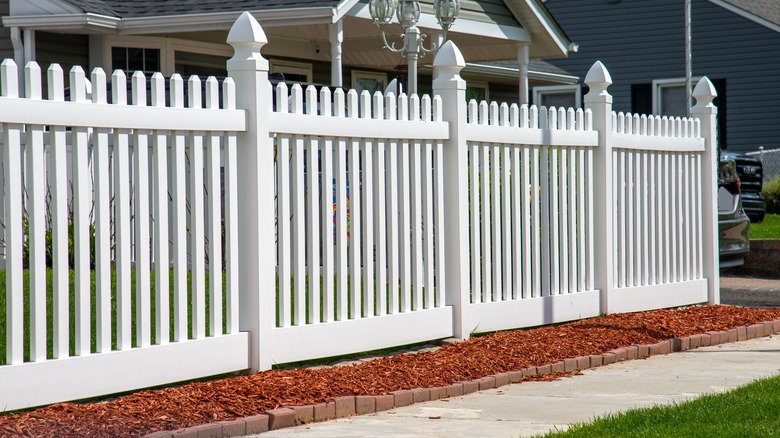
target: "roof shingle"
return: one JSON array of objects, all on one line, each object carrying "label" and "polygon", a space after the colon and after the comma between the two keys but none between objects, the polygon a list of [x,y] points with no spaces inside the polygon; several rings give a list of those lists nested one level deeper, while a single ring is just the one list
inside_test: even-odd
[{"label": "roof shingle", "polygon": [[725,2],[754,15],[777,25],[780,25],[780,0],[722,0]]},{"label": "roof shingle", "polygon": [[203,13],[236,12],[248,10],[262,10],[313,7],[334,7],[339,4],[339,0],[67,0],[67,2],[85,12],[124,18],[196,14]]}]

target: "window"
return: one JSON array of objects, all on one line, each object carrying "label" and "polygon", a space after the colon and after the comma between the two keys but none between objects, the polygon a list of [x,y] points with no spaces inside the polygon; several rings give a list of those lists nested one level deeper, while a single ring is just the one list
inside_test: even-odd
[{"label": "window", "polygon": [[579,85],[559,85],[557,86],[537,86],[533,88],[533,102],[538,106],[562,108],[581,108],[581,90]]},{"label": "window", "polygon": [[118,47],[114,46],[111,51],[112,57],[112,65],[113,69],[120,69],[130,73],[137,71],[141,71],[147,74],[151,74],[160,70],[161,62],[160,49],[129,47]]},{"label": "window", "polygon": [[[685,86],[685,78],[681,79],[671,79],[657,80],[653,81],[652,89],[653,93],[653,114],[664,116],[675,116],[686,117],[688,112],[687,108]],[[699,78],[694,78],[691,83],[692,88],[696,84]],[[692,97],[691,105],[696,104]]]},{"label": "window", "polygon": [[[672,116],[686,116],[686,109],[684,88],[685,79],[679,78],[671,79],[656,80],[651,83],[632,84],[631,89],[631,112],[639,114],[648,114]],[[727,149],[728,130],[727,119],[727,84],[725,79],[711,79],[717,93],[713,103],[718,109],[718,144],[721,149]],[[692,88],[698,82],[699,78],[692,78]],[[695,97],[690,104],[695,105]]]},{"label": "window", "polygon": [[366,89],[372,95],[377,91],[384,93],[387,83],[387,76],[383,73],[379,73],[353,70],[351,74],[352,78],[352,88],[356,90],[359,95]]},{"label": "window", "polygon": [[469,102],[472,100],[476,100],[478,103],[482,101],[487,101],[489,98],[489,89],[487,83],[471,82],[470,80],[467,84],[466,95],[466,101]]},{"label": "window", "polygon": [[312,83],[312,65],[310,64],[287,61],[278,61],[272,60],[270,70],[271,73],[281,73],[284,77],[285,83]]}]

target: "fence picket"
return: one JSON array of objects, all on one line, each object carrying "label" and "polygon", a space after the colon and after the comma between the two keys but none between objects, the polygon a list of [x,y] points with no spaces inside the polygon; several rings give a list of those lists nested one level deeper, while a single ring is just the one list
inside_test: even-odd
[{"label": "fence picket", "polygon": [[[132,332],[131,285],[132,267],[131,216],[130,159],[129,130],[115,129],[114,134],[114,142],[113,155],[115,227],[116,289],[116,346],[118,350],[126,350],[132,347]],[[112,104],[123,106],[127,106],[127,80],[123,71],[117,70],[112,75]]]},{"label": "fence picket", "polygon": [[[111,312],[111,270],[110,199],[111,195],[109,181],[109,130],[103,129],[96,129],[93,134],[92,160],[94,184],[94,203],[95,257],[94,261],[95,279],[96,337],[96,352],[100,353],[111,351],[111,333],[112,329]],[[107,100],[106,91],[106,76],[102,69],[97,68],[92,73],[92,102],[98,104],[106,104]]]},{"label": "fence picket", "polygon": [[[376,178],[376,184],[374,184],[374,232],[376,239],[375,261],[376,265],[376,315],[381,316],[387,314],[388,281],[387,224],[386,192],[387,188],[386,179],[387,175],[386,166],[386,141],[382,139],[377,139],[374,145],[373,162]],[[377,92],[374,96],[374,119],[384,118],[384,99],[381,93]]]},{"label": "fence picket", "polygon": [[[30,360],[34,362],[46,360],[46,320],[47,322],[45,239],[46,230],[45,217],[45,199],[44,180],[41,176],[45,174],[43,127],[38,125],[28,125],[26,151],[27,201],[29,217],[28,222],[29,271],[30,329]],[[25,66],[25,94],[28,99],[42,100],[41,77],[41,70],[37,63],[31,62]]]},{"label": "fence picket", "polygon": [[[52,224],[52,329],[53,359],[64,358],[69,355],[69,271],[68,248],[68,194],[66,128],[62,126],[51,126],[50,131],[50,145],[48,182],[51,188]],[[52,64],[47,71],[48,85],[48,99],[51,101],[64,102],[64,81],[62,68],[56,64]]]},{"label": "fence picket", "polygon": [[[336,162],[335,170],[336,178],[336,205],[337,245],[336,249],[337,259],[337,274],[336,320],[341,321],[348,319],[348,268],[347,252],[349,243],[347,239],[348,226],[347,221],[347,213],[349,208],[347,198],[347,154],[346,147],[347,139],[339,137],[337,141]],[[345,118],[345,95],[342,89],[336,89],[334,93],[334,105],[335,109],[334,116],[340,118]]]},{"label": "fence picket", "polygon": [[[522,296],[523,300],[534,296],[532,289],[532,279],[531,275],[534,267],[532,252],[532,227],[531,202],[535,203],[538,196],[534,196],[532,191],[535,185],[531,179],[531,169],[536,167],[535,162],[531,162],[531,151],[527,146],[523,146],[521,159],[522,177],[520,188],[520,196],[522,208],[521,216],[522,228],[522,253],[523,275]],[[522,106],[520,120],[522,125],[526,120],[523,109],[528,107]]]},{"label": "fence picket", "polygon": [[[558,184],[559,188],[559,211],[558,218],[560,230],[560,259],[556,262],[560,267],[560,283],[559,294],[565,294],[569,292],[569,271],[570,267],[569,262],[569,245],[570,233],[568,227],[568,219],[570,215],[569,207],[570,205],[568,182],[567,174],[572,173],[567,167],[569,159],[569,148],[561,148],[559,152],[558,176],[559,180]],[[567,122],[565,113],[562,108],[559,111],[559,122],[562,129]]]},{"label": "fence picket", "polygon": [[[532,228],[533,248],[533,290],[532,297],[539,297],[543,296],[544,282],[542,278],[542,233],[540,212],[542,193],[542,187],[540,169],[540,149],[537,145],[532,148],[532,165],[533,169],[530,187],[530,193],[532,204],[531,214],[533,218]],[[537,107],[532,107],[531,116],[531,125],[533,126],[535,111],[532,110]]]},{"label": "fence picket", "polygon": [[[238,218],[237,205],[238,201],[237,192],[238,188],[237,159],[237,137],[235,132],[224,132],[224,212],[225,234],[226,291],[225,291],[227,315],[226,325],[228,334],[237,334],[239,330],[239,309],[238,234]],[[236,110],[236,93],[235,84],[232,78],[228,77],[223,82],[222,92],[223,100],[223,108],[231,110]]]},{"label": "fence picket", "polygon": [[[73,128],[71,132],[72,137],[73,169],[73,205],[75,276],[75,354],[79,356],[88,355],[90,351],[90,272],[89,235],[90,221],[88,215],[92,202],[88,162],[88,132],[86,128]],[[75,67],[70,71],[71,101],[81,103],[86,102],[84,71],[79,67]],[[15,187],[7,184],[5,189],[12,193],[16,191]],[[9,167],[14,168],[12,156],[6,162]],[[9,141],[5,144],[13,144]],[[11,228],[6,232],[12,232]]]},{"label": "fence picket", "polygon": [[[299,135],[293,135],[289,145],[292,149],[292,158],[290,162],[291,181],[292,181],[289,194],[291,207],[292,235],[292,259],[293,295],[291,304],[292,310],[292,325],[305,325],[306,291],[306,281],[305,256],[306,252],[305,217],[305,196],[306,190],[304,174],[304,137]],[[292,112],[297,114],[301,113],[298,99],[293,98]],[[296,83],[293,87],[293,95],[300,97],[300,85]]]},{"label": "fence picket", "polygon": [[[168,195],[168,134],[163,131],[153,131],[152,136],[152,191],[154,224],[153,237],[153,250],[155,265],[155,336],[156,344],[163,345],[169,343],[170,337],[169,321],[170,321],[169,281],[170,275]],[[151,79],[151,107],[165,107],[165,82],[163,76],[159,73],[154,73]]]},{"label": "fence picket", "polygon": [[487,302],[491,301],[492,293],[491,264],[493,253],[492,249],[490,212],[489,161],[489,151],[487,146],[481,144],[477,146],[480,152],[480,180],[481,194],[480,213],[482,253],[481,265],[482,269],[482,282],[481,286],[482,296],[482,302]]},{"label": "fence picket", "polygon": [[[308,212],[306,226],[308,249],[308,286],[306,319],[309,324],[320,323],[320,300],[321,296],[320,289],[320,280],[327,281],[327,277],[323,278],[320,272],[320,244],[319,223],[321,219],[320,205],[319,156],[319,142],[317,138],[312,136],[306,136],[305,143],[307,161],[306,166],[308,170],[307,187],[307,203],[306,208]],[[306,88],[306,111],[308,115],[315,115],[318,106],[316,89],[311,85]]]},{"label": "fence picket", "polygon": [[[523,227],[525,223],[525,218],[521,210],[525,205],[521,197],[521,187],[525,189],[525,184],[521,184],[521,175],[527,165],[526,161],[521,161],[521,155],[522,149],[516,146],[509,148],[510,153],[511,171],[511,221],[509,226],[511,230],[511,242],[510,247],[512,251],[512,261],[511,270],[513,275],[512,280],[513,287],[510,294],[507,294],[507,298],[513,300],[522,299],[524,292],[523,283],[525,279],[523,271],[524,267],[524,258],[526,255],[523,238]],[[517,127],[517,118],[515,117],[510,123]],[[518,115],[514,111],[513,114]]]},{"label": "fence picket", "polygon": [[[221,204],[222,200],[221,183],[221,134],[216,131],[207,132],[205,156],[206,224],[206,232],[208,244],[209,280],[209,310],[210,314],[208,332],[211,337],[223,334],[222,314],[223,305],[223,280],[222,233],[222,223]],[[205,83],[205,93],[206,109],[219,110],[219,88],[216,77],[208,77]],[[166,270],[158,272],[167,274],[167,243],[160,246],[165,246],[165,254]],[[165,152],[160,151],[161,163],[165,160]],[[161,175],[161,181],[167,181],[167,175]],[[161,212],[167,216],[167,211]],[[163,298],[167,300],[167,293]],[[167,229],[165,237],[167,242]],[[162,137],[161,142],[166,141]]]},{"label": "fence picket", "polygon": [[[577,199],[576,182],[578,174],[576,162],[576,158],[578,150],[573,148],[568,151],[568,156],[569,160],[567,170],[564,174],[564,177],[568,176],[568,201],[565,205],[567,210],[568,225],[569,229],[568,235],[569,273],[568,272],[569,279],[566,290],[567,293],[578,291],[577,283],[579,272],[577,264],[577,237],[578,233],[577,226],[577,213],[580,206]],[[572,108],[568,116],[569,130],[573,130],[574,124],[574,113]]]},{"label": "fence picket", "polygon": [[[172,184],[172,200],[173,242],[173,256],[174,318],[174,329],[173,338],[177,343],[188,339],[188,313],[187,309],[188,293],[187,277],[189,269],[187,267],[187,216],[186,207],[187,201],[186,136],[184,131],[173,131],[172,136],[172,155],[171,162]],[[174,74],[170,79],[170,106],[176,108],[184,108],[183,80],[179,74]],[[227,207],[231,198],[227,196],[226,201],[226,234],[229,226],[234,222],[227,217],[233,210]],[[231,182],[230,172],[236,168],[229,167],[230,161],[227,159],[225,172],[226,184]],[[225,158],[229,156],[228,150]]]},{"label": "fence picket", "polygon": [[[135,240],[136,316],[136,344],[140,347],[145,347],[151,345],[150,262],[150,239],[149,220],[150,216],[149,201],[149,180],[148,176],[149,164],[148,154],[149,144],[149,132],[142,130],[134,130],[134,176],[133,180],[135,185],[134,201],[135,211],[134,220]],[[131,77],[133,105],[143,107],[147,106],[146,93],[146,79],[142,72],[138,71]],[[193,205],[193,211],[198,212],[203,210]],[[202,188],[202,184],[192,186]]]},{"label": "fence picket", "polygon": [[479,202],[480,198],[479,191],[479,148],[474,144],[468,145],[469,153],[469,192],[470,228],[472,231],[470,235],[471,288],[470,301],[472,303],[480,301],[479,296],[481,288],[480,249],[480,225]]},{"label": "fence picket", "polygon": [[[322,213],[321,217],[322,259],[322,317],[321,321],[324,323],[332,321],[335,315],[334,297],[335,291],[334,278],[336,272],[334,254],[336,239],[334,223],[335,211],[335,188],[333,184],[334,175],[333,168],[333,156],[334,138],[327,137],[322,140],[321,158],[322,174]],[[331,117],[332,95],[329,88],[324,87],[320,89],[319,108],[320,115],[324,117]]]},{"label": "fence picket", "polygon": [[[503,293],[502,300],[511,300],[513,294],[512,275],[512,266],[511,261],[514,251],[511,245],[512,241],[511,219],[510,216],[510,170],[510,150],[508,146],[502,144],[501,148],[501,173],[500,177],[501,185],[501,196],[502,204],[501,208],[502,216],[501,238],[500,243],[503,249]],[[502,123],[508,124],[508,108],[505,104],[501,106]]]},{"label": "fence picket", "polygon": [[[422,143],[418,139],[410,143],[411,150],[410,163],[410,187],[411,191],[410,195],[411,230],[412,255],[411,264],[413,297],[412,302],[412,310],[420,310],[424,308],[423,297],[423,286],[425,273],[423,262],[424,261],[422,244],[423,240],[422,234],[423,230],[422,217],[423,213],[422,206]],[[412,96],[412,102],[417,103],[416,96]]]},{"label": "fence picket", "polygon": [[[190,132],[189,139],[190,185],[190,219],[191,277],[192,309],[191,313],[192,325],[192,339],[203,339],[206,335],[206,319],[205,268],[205,217],[203,213],[205,210],[204,195],[203,191],[204,183],[203,171],[204,167],[204,140],[202,132]],[[197,76],[191,76],[188,80],[188,108],[202,108],[201,81]]]}]

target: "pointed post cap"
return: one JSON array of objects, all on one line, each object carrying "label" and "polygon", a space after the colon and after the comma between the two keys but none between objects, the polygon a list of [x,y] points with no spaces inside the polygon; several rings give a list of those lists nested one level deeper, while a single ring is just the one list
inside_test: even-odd
[{"label": "pointed post cap", "polygon": [[245,11],[238,18],[234,23],[229,32],[226,42],[234,47],[234,56],[228,62],[228,70],[243,70],[256,69],[262,66],[267,70],[267,61],[262,58],[260,54],[260,50],[268,41],[263,29],[257,21],[250,13]]},{"label": "pointed post cap", "polygon": [[590,91],[589,91],[588,95],[609,95],[607,89],[612,83],[611,75],[601,61],[596,61],[590,69],[587,74],[584,81],[586,85],[588,85]]},{"label": "pointed post cap", "polygon": [[447,81],[460,79],[459,73],[466,65],[465,60],[461,52],[455,44],[449,39],[439,50],[433,62],[434,72],[434,82],[441,81]]},{"label": "pointed post cap", "polygon": [[714,107],[712,102],[717,95],[715,88],[711,81],[705,76],[700,79],[693,91],[692,95],[696,100],[696,104],[694,108]]}]

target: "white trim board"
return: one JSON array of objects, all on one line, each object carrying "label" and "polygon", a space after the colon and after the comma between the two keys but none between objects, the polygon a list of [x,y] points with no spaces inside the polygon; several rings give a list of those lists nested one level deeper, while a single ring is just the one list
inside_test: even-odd
[{"label": "white trim board", "polygon": [[708,0],[712,3],[738,15],[776,32],[780,33],[780,26],[745,10],[737,7],[726,2],[722,0]]}]

